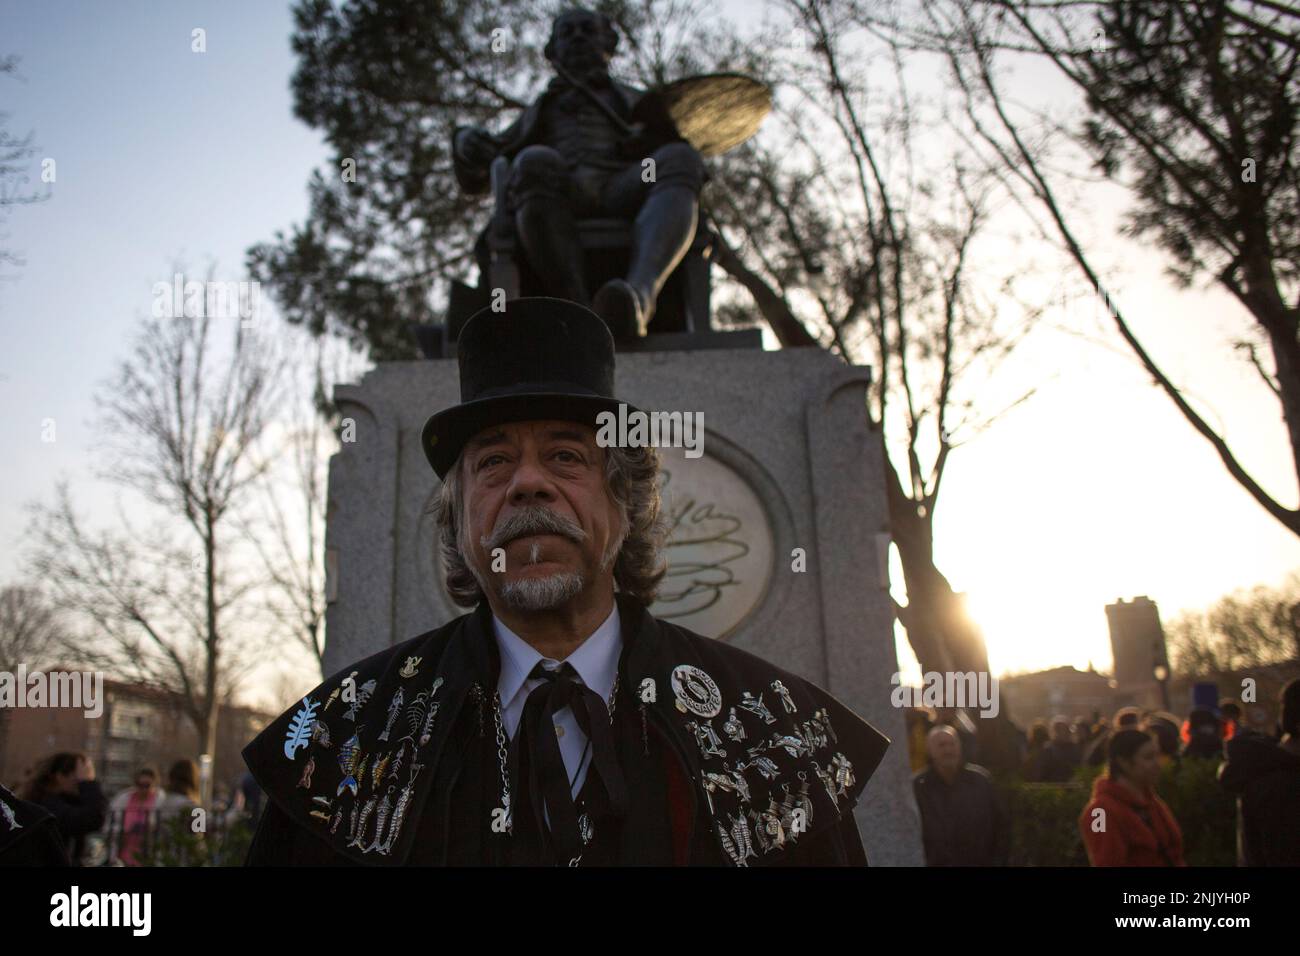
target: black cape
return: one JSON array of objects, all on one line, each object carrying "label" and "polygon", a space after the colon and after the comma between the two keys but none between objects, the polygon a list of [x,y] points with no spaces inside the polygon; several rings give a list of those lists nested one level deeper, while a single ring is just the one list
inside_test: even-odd
[{"label": "black cape", "polygon": [[70,866],[70,860],[54,815],[39,805],[19,799],[5,787],[0,786],[0,866]]},{"label": "black cape", "polygon": [[[852,810],[890,741],[824,690],[747,652],[655,618],[636,600],[618,594],[623,643],[614,713],[616,746],[630,801],[624,816],[610,816],[598,775],[590,773],[581,795],[595,822],[595,837],[581,865],[847,865],[867,863]],[[249,865],[485,865],[558,863],[530,838],[527,812],[515,813],[511,833],[502,832],[501,777],[492,700],[500,665],[486,601],[470,614],[358,662],[331,676],[268,726],[243,752],[246,763],[270,800],[248,856]]]},{"label": "black cape", "polygon": [[1240,849],[1245,866],[1300,866],[1300,821],[1295,808],[1300,805],[1300,758],[1282,748],[1271,739],[1252,732],[1239,730],[1226,744],[1226,762],[1221,765],[1218,772],[1220,783],[1230,793],[1240,798],[1238,826]]}]

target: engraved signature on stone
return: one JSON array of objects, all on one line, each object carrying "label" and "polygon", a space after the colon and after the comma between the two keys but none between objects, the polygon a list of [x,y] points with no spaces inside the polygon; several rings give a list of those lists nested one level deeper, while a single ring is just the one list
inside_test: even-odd
[{"label": "engraved signature on stone", "polygon": [[[676,500],[669,500],[666,509],[669,531],[666,547],[667,571],[660,588],[654,610],[655,616],[667,619],[691,615],[712,607],[722,599],[724,589],[736,587],[740,582],[733,569],[726,566],[750,554],[750,545],[742,539],[744,527],[740,517],[720,511],[713,502],[701,502],[692,495]],[[664,469],[662,487],[666,492],[672,474]]]}]

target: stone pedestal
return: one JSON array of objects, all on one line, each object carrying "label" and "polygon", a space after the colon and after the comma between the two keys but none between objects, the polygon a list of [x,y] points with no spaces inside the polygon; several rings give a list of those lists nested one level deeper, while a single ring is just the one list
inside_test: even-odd
[{"label": "stone pedestal", "polygon": [[[665,500],[674,528],[668,552],[669,572],[653,612],[706,635],[728,641],[820,684],[890,737],[893,743],[856,812],[872,865],[920,865],[923,861],[912,799],[902,712],[890,706],[891,677],[897,670],[887,572],[888,519],[879,435],[869,430],[864,401],[870,370],[847,365],[818,349],[644,352],[618,355],[617,396],[643,411],[703,412],[703,458],[687,458],[680,449],[665,449]],[[461,613],[442,591],[433,508],[438,483],[420,448],[419,433],[427,415],[460,400],[456,364],[448,360],[384,363],[355,385],[335,389],[341,413],[356,429],[330,466],[327,541],[328,591],[326,672],[436,626]]]}]

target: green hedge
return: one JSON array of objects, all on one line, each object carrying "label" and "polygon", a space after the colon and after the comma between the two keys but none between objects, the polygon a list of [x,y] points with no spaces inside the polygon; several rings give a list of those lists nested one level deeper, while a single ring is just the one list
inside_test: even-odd
[{"label": "green hedge", "polygon": [[243,866],[252,839],[253,827],[249,821],[242,819],[204,834],[192,833],[189,815],[181,814],[160,824],[154,845],[150,852],[142,855],[141,865],[170,867],[179,866]]},{"label": "green hedge", "polygon": [[[1010,865],[1020,866],[1087,866],[1087,859],[1076,821],[1091,797],[1093,780],[1103,771],[1101,767],[1080,767],[1069,784],[1028,783],[1013,776],[997,781],[1011,814],[1012,828]],[[1185,858],[1189,866],[1233,866],[1236,862],[1236,801],[1221,788],[1217,781],[1218,760],[1186,759],[1165,768],[1156,792],[1168,804],[1183,833]]]}]

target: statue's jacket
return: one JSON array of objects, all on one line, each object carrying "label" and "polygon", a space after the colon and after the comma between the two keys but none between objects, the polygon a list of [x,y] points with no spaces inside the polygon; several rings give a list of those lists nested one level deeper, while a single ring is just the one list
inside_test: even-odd
[{"label": "statue's jacket", "polygon": [[[567,87],[556,77],[547,89],[525,108],[511,124],[499,133],[490,135],[497,153],[511,159],[526,146],[538,142],[538,132],[546,105]],[[468,195],[483,193],[489,188],[489,176],[487,170],[470,165],[461,159],[454,147],[456,134],[466,127],[456,126],[452,132],[452,146],[450,150],[454,175],[461,190]],[[647,91],[617,81],[611,77],[610,86],[622,102],[624,115],[629,118]]]},{"label": "statue's jacket", "polygon": [[[595,816],[594,835],[580,865],[865,865],[866,858],[852,811],[890,741],[823,689],[742,650],[654,617],[635,599],[619,594],[623,643],[613,709],[619,766],[625,777],[628,805],[619,817]],[[242,754],[269,799],[249,852],[249,865],[499,865],[558,862],[524,853],[518,829],[502,809],[500,747],[493,702],[500,667],[490,608],[483,601],[476,610],[434,630],[366,658],[334,674],[269,725]],[[597,774],[590,772],[582,793],[598,796],[604,793]]]}]

